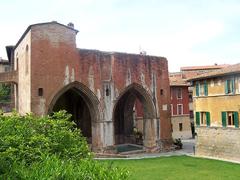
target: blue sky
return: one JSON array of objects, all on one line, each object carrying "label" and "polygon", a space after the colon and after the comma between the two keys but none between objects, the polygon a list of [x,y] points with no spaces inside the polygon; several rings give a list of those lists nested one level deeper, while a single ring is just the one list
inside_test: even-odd
[{"label": "blue sky", "polygon": [[66,24],[71,21],[79,31],[77,38],[77,47],[84,48],[97,49],[107,51],[116,51],[134,53],[138,53],[142,50],[146,51],[148,55],[165,56],[168,60],[170,71],[178,71],[181,66],[210,65],[215,63],[222,64],[226,63],[231,64],[240,62],[240,0],[137,0],[44,0],[39,1],[25,0],[8,0],[0,2],[0,29],[0,56],[6,58],[5,46],[15,44],[27,27],[31,24],[56,20],[60,23]]}]

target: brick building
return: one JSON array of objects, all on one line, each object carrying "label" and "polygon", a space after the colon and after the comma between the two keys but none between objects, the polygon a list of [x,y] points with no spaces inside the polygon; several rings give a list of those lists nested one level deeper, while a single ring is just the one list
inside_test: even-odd
[{"label": "brick building", "polygon": [[15,98],[15,106],[19,113],[24,114],[30,112],[40,115],[46,115],[58,110],[65,109],[74,116],[71,117],[76,123],[95,151],[102,150],[109,146],[126,143],[135,143],[133,130],[134,124],[133,118],[135,101],[137,100],[141,104],[143,111],[141,125],[143,133],[143,145],[148,150],[156,150],[159,148],[168,148],[171,144],[170,102],[168,70],[168,66],[166,58],[161,57],[113,52],[105,52],[96,50],[78,49],[75,42],[77,31],[71,22],[68,26],[55,22],[45,23],[30,25],[15,46],[9,46],[8,51],[9,59],[13,59],[13,71],[6,73],[0,75],[0,82],[10,82],[14,84]]},{"label": "brick building", "polygon": [[240,103],[240,63],[235,65],[229,66],[217,71],[206,73],[190,79],[193,85],[194,89],[193,93],[194,97],[194,103],[195,119],[197,136],[196,147],[196,155],[201,156],[207,156],[235,160],[239,161],[240,157],[239,152],[240,144],[239,140],[240,136],[239,121]]},{"label": "brick building", "polygon": [[192,114],[189,108],[189,104],[191,101],[189,89],[190,84],[187,82],[185,78],[183,78],[183,74],[184,73],[181,72],[177,73],[170,73],[170,83],[171,103],[171,120],[173,133],[172,131],[172,137],[175,139],[179,138],[182,139],[187,139],[192,138],[192,129],[191,122]]}]

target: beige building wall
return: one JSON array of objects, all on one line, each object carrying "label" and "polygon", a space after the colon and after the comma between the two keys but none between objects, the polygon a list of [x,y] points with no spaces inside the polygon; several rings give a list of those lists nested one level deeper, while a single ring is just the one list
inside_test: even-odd
[{"label": "beige building wall", "polygon": [[31,63],[31,29],[22,40],[15,50],[14,59],[15,60],[14,67],[15,70],[18,70],[19,75],[18,76],[18,86],[15,86],[16,93],[18,93],[17,97],[18,97],[16,104],[18,111],[20,114],[24,114],[30,112],[31,112],[31,96],[30,98],[31,87],[30,83],[31,83],[30,77],[31,73],[31,67],[30,69]]},{"label": "beige building wall", "polygon": [[[220,77],[212,79],[207,80],[208,88],[208,96],[196,96],[196,85],[194,88],[194,108],[195,112],[210,112],[210,120],[211,124],[210,126],[222,127],[222,121],[221,112],[226,111],[236,111],[240,114],[240,76],[235,76],[235,78],[232,77],[234,76],[229,76],[225,77]],[[225,93],[225,83],[227,79],[235,79],[234,84],[235,89],[234,93],[226,94]],[[200,81],[201,84],[204,81]],[[196,118],[195,121],[196,123]]]},{"label": "beige building wall", "polygon": [[199,156],[208,157],[212,157],[231,160],[240,161],[240,155],[239,151],[240,147],[240,140],[239,142],[240,136],[240,129],[238,128],[217,128],[209,127],[211,128],[203,127],[199,127],[201,128],[197,128],[196,147],[196,155]]},{"label": "beige building wall", "polygon": [[[238,112],[238,117],[240,113],[240,75],[235,75],[219,77],[209,79],[205,80],[208,86],[208,96],[201,95],[196,97],[196,83],[194,83],[194,112],[210,112],[210,126],[202,125],[196,126],[196,134],[197,132],[196,141],[196,156],[202,156],[213,157],[232,160],[240,160],[239,152],[240,146],[239,140],[240,136],[240,129],[232,125],[228,125],[228,119],[226,119],[226,127],[223,127],[222,122],[222,112]],[[226,86],[226,80],[230,80],[234,82],[234,91],[226,94],[225,90]],[[203,80],[197,82],[203,83]],[[195,117],[195,125],[196,123],[196,115]]]},{"label": "beige building wall", "polygon": [[[172,135],[173,139],[177,139],[178,138],[183,139],[187,139],[192,138],[192,133],[191,128],[190,119],[189,115],[184,116],[182,115],[180,116],[173,116],[171,117],[172,129],[173,130]],[[179,126],[180,122],[182,125],[182,131],[180,128],[180,124]]]}]

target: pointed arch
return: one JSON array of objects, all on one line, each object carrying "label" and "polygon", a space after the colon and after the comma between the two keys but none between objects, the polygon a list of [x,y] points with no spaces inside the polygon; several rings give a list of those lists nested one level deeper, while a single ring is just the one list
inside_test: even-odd
[{"label": "pointed arch", "polygon": [[65,93],[70,90],[74,90],[77,93],[83,98],[87,105],[90,111],[92,121],[97,122],[101,119],[100,114],[99,105],[100,103],[96,95],[85,85],[79,82],[75,81],[69,84],[64,87],[54,95],[51,99],[48,110],[48,114],[52,113],[53,112],[53,108],[59,98]]},{"label": "pointed arch", "polygon": [[156,108],[153,101],[151,96],[147,91],[142,85],[136,83],[132,83],[123,90],[119,95],[116,100],[116,102],[114,106],[113,112],[114,112],[118,103],[122,100],[124,96],[128,96],[130,92],[131,93],[134,93],[139,100],[140,100],[143,105],[144,111],[145,112],[144,114],[145,118],[156,118],[157,113],[156,112]]},{"label": "pointed arch", "polygon": [[[120,94],[117,99],[113,109],[114,132],[115,138],[115,144],[121,144],[130,143],[139,144],[134,136],[134,129],[136,129],[136,123],[142,127],[141,132],[143,136],[142,142],[145,147],[150,146],[154,146],[155,140],[156,129],[155,125],[156,113],[156,109],[153,101],[151,96],[144,87],[136,83],[132,83],[132,84],[126,87]],[[142,106],[143,116],[140,121],[134,119],[135,115],[134,109],[137,98],[139,100]]]}]

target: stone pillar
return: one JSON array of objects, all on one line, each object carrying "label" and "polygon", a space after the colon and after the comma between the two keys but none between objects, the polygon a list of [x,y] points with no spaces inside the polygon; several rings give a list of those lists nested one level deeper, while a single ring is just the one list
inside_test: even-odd
[{"label": "stone pillar", "polygon": [[98,152],[102,150],[103,146],[103,133],[102,135],[103,129],[103,122],[92,122],[92,149],[94,152]]},{"label": "stone pillar", "polygon": [[156,143],[155,126],[154,119],[145,119],[143,120],[144,122],[144,143],[143,141],[144,146],[148,149],[152,149],[156,147]]}]

